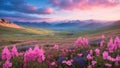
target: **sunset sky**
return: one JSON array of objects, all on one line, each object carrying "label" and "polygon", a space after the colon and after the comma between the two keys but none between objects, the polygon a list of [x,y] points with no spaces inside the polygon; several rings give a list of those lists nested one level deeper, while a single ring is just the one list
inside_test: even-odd
[{"label": "sunset sky", "polygon": [[34,22],[49,21],[53,21],[70,20],[87,20],[91,19],[98,20],[120,20],[120,0],[0,0],[0,18],[9,19],[7,20],[15,21],[30,22]]}]

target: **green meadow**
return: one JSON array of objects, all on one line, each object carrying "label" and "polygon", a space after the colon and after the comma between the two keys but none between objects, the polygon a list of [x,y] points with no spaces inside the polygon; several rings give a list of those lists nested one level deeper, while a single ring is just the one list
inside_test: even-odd
[{"label": "green meadow", "polygon": [[[15,44],[24,45],[30,44],[33,43],[28,41],[33,41],[33,40],[37,42],[37,44],[47,45],[47,43],[41,43],[47,41],[48,41],[50,45],[54,44],[54,43],[58,44],[56,43],[64,44],[63,41],[65,40],[69,40],[70,38],[69,44],[73,44],[73,41],[79,37],[82,36],[80,37],[85,37],[89,39],[90,41],[94,41],[99,39],[102,34],[103,34],[108,38],[118,36],[120,36],[120,24],[119,22],[113,25],[110,25],[110,26],[94,30],[82,32],[73,33],[71,32],[63,32],[50,30],[46,29],[38,28],[27,27],[19,28],[20,29],[6,27],[0,26],[0,46],[9,45]],[[19,44],[23,42],[28,42],[30,43],[25,43],[21,44]],[[58,40],[60,41],[57,41]]]}]

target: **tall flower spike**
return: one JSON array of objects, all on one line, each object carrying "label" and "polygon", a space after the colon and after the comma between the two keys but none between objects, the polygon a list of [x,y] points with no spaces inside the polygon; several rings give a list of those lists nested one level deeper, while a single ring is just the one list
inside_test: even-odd
[{"label": "tall flower spike", "polygon": [[45,60],[44,50],[39,48],[38,44],[37,47],[36,45],[34,49],[34,53],[37,57],[37,60],[39,63]]},{"label": "tall flower spike", "polygon": [[74,46],[75,45],[77,47],[83,43],[81,42],[83,42],[81,37],[79,37],[75,42]]},{"label": "tall flower spike", "polygon": [[38,59],[37,59],[39,63],[43,62],[45,59],[44,50],[42,49],[41,48],[38,54]]},{"label": "tall flower spike", "polygon": [[120,47],[120,41],[119,37],[116,37],[114,41],[114,42],[119,49]]},{"label": "tall flower spike", "polygon": [[9,51],[7,46],[5,46],[2,52],[2,60],[10,60],[11,59],[11,55],[10,51]]},{"label": "tall flower spike", "polygon": [[17,56],[18,56],[18,52],[16,46],[17,45],[14,45],[11,51],[11,53],[12,57]]},{"label": "tall flower spike", "polygon": [[76,47],[83,47],[87,46],[89,42],[88,43],[88,39],[79,37],[75,42],[74,45]]},{"label": "tall flower spike", "polygon": [[84,38],[83,39],[83,45],[88,45],[89,41],[88,43],[88,39]]}]

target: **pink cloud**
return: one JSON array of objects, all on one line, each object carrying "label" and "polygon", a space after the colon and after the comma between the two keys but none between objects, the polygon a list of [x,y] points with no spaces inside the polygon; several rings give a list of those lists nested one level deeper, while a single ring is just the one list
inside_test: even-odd
[{"label": "pink cloud", "polygon": [[118,5],[120,5],[120,0],[51,0],[53,1],[50,0],[50,3],[53,5],[58,7],[62,9],[71,10],[76,9],[87,10],[91,9],[95,7],[99,7],[103,8],[110,7],[114,7]]},{"label": "pink cloud", "polygon": [[47,14],[50,14],[54,12],[55,11],[51,8],[46,8],[45,11]]}]

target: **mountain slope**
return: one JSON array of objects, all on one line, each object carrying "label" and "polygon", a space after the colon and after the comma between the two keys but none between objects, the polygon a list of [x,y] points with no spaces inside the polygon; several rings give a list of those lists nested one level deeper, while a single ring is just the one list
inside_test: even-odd
[{"label": "mountain slope", "polygon": [[3,19],[0,19],[0,26],[8,27],[15,28],[22,28],[22,27],[18,25],[8,21]]},{"label": "mountain slope", "polygon": [[16,24],[15,24],[3,19],[0,19],[0,35],[4,36],[7,35],[19,35],[17,36],[24,35],[42,35],[40,34],[44,35],[48,34],[47,35],[52,33],[52,31],[44,29],[39,28],[39,29],[32,28],[22,27]]},{"label": "mountain slope", "polygon": [[[111,37],[119,36],[120,38],[120,21],[117,21],[115,22],[110,25],[103,28],[94,30],[92,31],[88,31],[83,33],[82,36],[87,36],[96,37],[101,35],[104,34],[105,36],[110,38]],[[79,35],[79,34],[78,33],[78,35]]]}]

